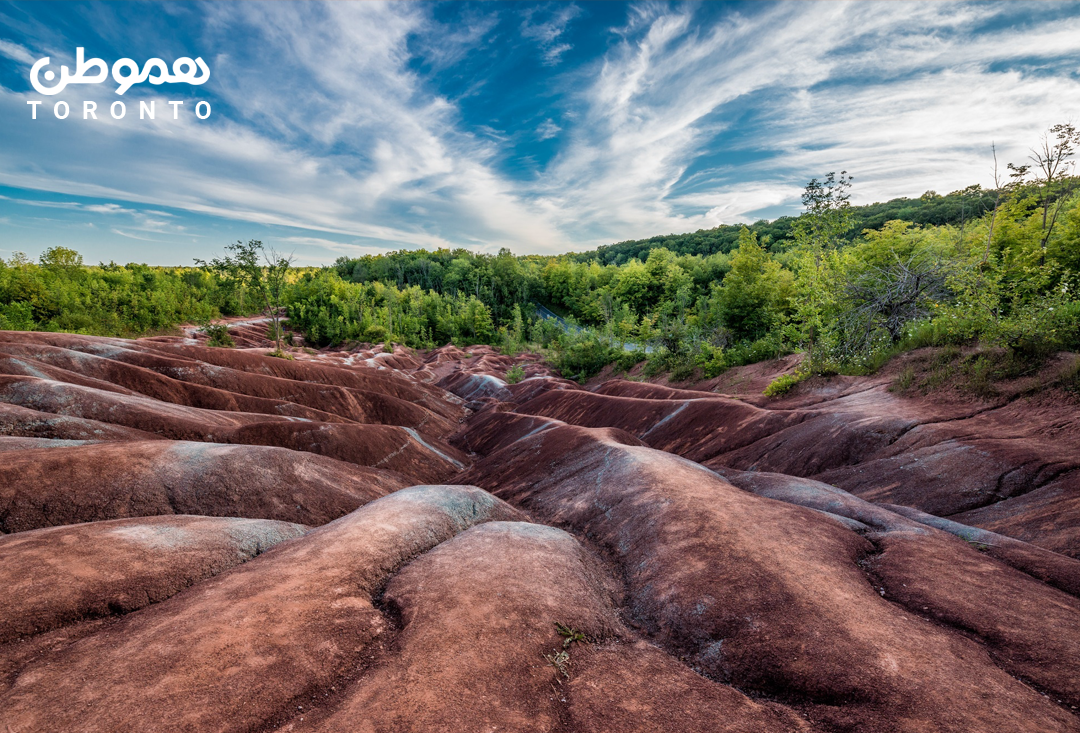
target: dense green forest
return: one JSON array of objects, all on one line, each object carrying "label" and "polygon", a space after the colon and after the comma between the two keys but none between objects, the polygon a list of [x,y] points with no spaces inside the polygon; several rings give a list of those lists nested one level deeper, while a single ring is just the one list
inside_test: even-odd
[{"label": "dense green forest", "polygon": [[133,264],[121,266],[114,263],[86,266],[78,252],[57,245],[41,255],[39,264],[18,253],[7,261],[0,259],[0,329],[59,331],[97,335],[136,336],[165,331],[180,323],[200,321],[244,312],[241,294],[223,286],[219,278],[198,268],[167,268]]},{"label": "dense green forest", "polygon": [[[1080,349],[1080,194],[1068,163],[1080,136],[1070,125],[1052,128],[1046,150],[1058,155],[1057,165],[1009,166],[1009,180],[988,191],[975,186],[943,196],[932,193],[857,208],[848,204],[852,181],[844,172],[809,182],[803,195],[804,213],[797,217],[617,244],[584,254],[515,256],[505,249],[494,255],[460,250],[413,250],[338,260],[332,267],[289,269],[274,302],[287,312],[290,326],[314,345],[393,341],[424,349],[448,343],[489,343],[508,351],[543,348],[568,376],[584,378],[613,362],[625,367],[646,359],[648,372],[669,371],[677,378],[715,375],[730,367],[802,350],[806,372],[872,371],[897,351],[923,345],[955,345],[979,342],[1028,355]],[[21,255],[0,263],[0,328],[56,330],[131,336],[166,330],[176,324],[260,311],[267,302],[253,296],[251,283],[213,266],[166,268],[116,264],[85,266],[76,251],[56,246],[34,264]],[[538,317],[537,305],[558,313],[567,323]]]},{"label": "dense green forest", "polygon": [[[882,203],[850,207],[853,225],[843,238],[850,242],[866,229],[880,229],[889,221],[905,221],[920,225],[958,225],[967,220],[977,218],[994,207],[997,192],[983,189],[976,184],[965,189],[942,196],[930,190],[917,199],[899,198]],[[677,254],[705,255],[730,252],[738,246],[742,225],[722,225],[715,228],[684,234],[659,235],[648,239],[627,241],[601,247],[597,250],[571,255],[578,262],[596,261],[602,264],[622,264],[634,258],[644,260],[652,249],[663,247]],[[762,220],[746,226],[769,251],[779,251],[793,243],[794,227],[799,217],[787,216],[770,221]]]}]

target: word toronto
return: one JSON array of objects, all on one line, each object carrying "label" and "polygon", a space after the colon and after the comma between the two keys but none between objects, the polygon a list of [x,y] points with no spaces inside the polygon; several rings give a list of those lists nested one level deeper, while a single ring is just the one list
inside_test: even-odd
[{"label": "word toronto", "polygon": [[[139,101],[139,119],[156,119],[156,100],[148,102]],[[67,119],[70,113],[70,107],[66,101],[59,101],[53,104],[53,114],[58,119]],[[126,115],[127,109],[125,103],[120,101],[115,101],[110,106],[109,112],[113,119],[123,119]],[[93,101],[83,101],[83,119],[98,119],[97,114],[98,103]],[[211,113],[211,107],[207,101],[198,101],[195,106],[195,114],[200,119],[207,119]],[[29,100],[25,103],[31,106],[31,118],[37,120],[37,106],[42,104],[42,100]],[[179,119],[179,108],[184,105],[185,101],[169,101],[166,103],[173,106],[173,119]]]},{"label": "word toronto", "polygon": [[[114,92],[121,96],[134,85],[148,81],[154,85],[184,83],[197,86],[205,83],[210,77],[209,68],[201,57],[194,59],[182,57],[174,60],[171,71],[163,60],[156,58],[148,59],[141,70],[136,62],[127,58],[118,59],[111,67],[111,76],[118,86]],[[75,74],[65,65],[60,66],[59,80],[53,69],[41,70],[51,64],[51,57],[40,58],[30,69],[30,83],[36,91],[47,96],[57,95],[71,84],[100,84],[109,77],[109,66],[100,58],[85,59],[84,47],[77,47]],[[156,119],[156,101],[139,101],[139,119]],[[71,111],[68,102],[60,100],[53,104],[53,115],[58,119],[66,119]],[[127,113],[127,107],[123,101],[114,101],[108,110],[113,119],[123,119]],[[97,119],[98,103],[91,101],[83,101],[83,119]],[[207,119],[211,112],[210,104],[204,100],[195,103],[195,114],[200,119]],[[42,104],[42,100],[27,100],[33,119],[38,119],[38,106]],[[167,101],[172,107],[173,119],[178,119],[180,107],[184,105],[184,101]],[[50,86],[42,83],[41,76],[47,82],[56,82]]]}]

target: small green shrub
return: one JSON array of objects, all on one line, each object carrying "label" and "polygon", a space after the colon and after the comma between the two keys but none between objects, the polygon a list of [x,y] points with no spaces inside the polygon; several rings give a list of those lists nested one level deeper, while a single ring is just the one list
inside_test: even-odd
[{"label": "small green shrub", "polygon": [[585,634],[571,627],[558,622],[554,622],[558,634],[563,637],[563,649],[567,649],[575,642],[584,642],[588,640]]},{"label": "small green shrub", "polygon": [[680,382],[690,380],[694,376],[696,369],[695,363],[688,361],[680,361],[675,364],[670,373],[670,381]]},{"label": "small green shrub", "polygon": [[506,371],[506,382],[509,384],[515,384],[519,383],[524,379],[525,373],[524,368],[520,365],[516,365]]},{"label": "small green shrub", "polygon": [[657,352],[649,356],[646,361],[642,371],[643,376],[647,378],[651,378],[661,373],[669,368],[669,362],[666,354],[662,354]]},{"label": "small green shrub", "polygon": [[628,352],[621,352],[616,358],[615,363],[618,369],[624,372],[629,371],[646,359],[646,354],[640,350]]},{"label": "small green shrub", "polygon": [[569,672],[570,654],[566,651],[553,650],[552,654],[543,654],[544,658],[554,667],[557,673],[555,678],[561,683],[560,675],[569,681],[570,677]]},{"label": "small green shrub", "polygon": [[783,395],[790,391],[795,385],[802,381],[802,376],[795,374],[782,374],[770,383],[763,392],[764,396],[775,397]]},{"label": "small green shrub", "polygon": [[725,359],[729,367],[741,366],[778,358],[790,352],[775,338],[766,337],[750,342],[740,342],[724,351]]},{"label": "small green shrub", "polygon": [[706,347],[699,358],[699,362],[702,368],[703,376],[707,379],[711,379],[719,376],[729,368],[723,349],[716,347]]},{"label": "small green shrub", "polygon": [[207,345],[211,347],[218,347],[231,348],[235,347],[235,343],[228,332],[228,328],[226,324],[217,324],[207,323],[198,330],[208,336]]}]

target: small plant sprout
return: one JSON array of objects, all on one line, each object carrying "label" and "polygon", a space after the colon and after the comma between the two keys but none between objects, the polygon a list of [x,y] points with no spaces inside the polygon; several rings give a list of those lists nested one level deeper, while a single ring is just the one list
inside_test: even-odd
[{"label": "small plant sprout", "polygon": [[584,642],[588,640],[585,634],[567,625],[558,622],[554,622],[558,634],[563,638],[562,649],[555,649],[549,654],[544,654],[544,658],[556,669],[557,673],[556,679],[561,683],[560,675],[566,679],[570,679],[568,667],[571,661],[568,649],[575,642]]},{"label": "small plant sprout", "polygon": [[585,634],[559,622],[555,622],[556,629],[559,635],[563,637],[563,649],[569,648],[572,643],[579,641],[583,642],[587,640]]},{"label": "small plant sprout", "polygon": [[[552,654],[545,654],[544,657],[557,671],[558,675],[560,675],[569,681],[570,677],[568,670],[568,666],[570,663],[570,657],[568,652],[564,651],[553,650]],[[558,681],[561,683],[561,679]]]}]

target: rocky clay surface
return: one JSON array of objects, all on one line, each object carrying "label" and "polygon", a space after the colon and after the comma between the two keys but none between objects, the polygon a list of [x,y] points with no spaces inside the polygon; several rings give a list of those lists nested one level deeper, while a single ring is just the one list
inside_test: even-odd
[{"label": "rocky clay surface", "polygon": [[[688,389],[606,376],[584,387],[557,376],[535,355],[503,356],[486,347],[383,351],[382,347],[293,351],[294,361],[267,356],[262,322],[233,323],[234,349],[208,348],[200,334],[132,340],[0,331],[0,732],[41,731],[505,731],[600,732],[657,731],[1080,732],[1080,409],[1046,395],[988,403],[892,393],[889,378],[839,378],[801,385],[781,400],[761,397],[761,387],[795,362],[754,365]],[[510,385],[507,370],[523,365],[525,379]]]}]

